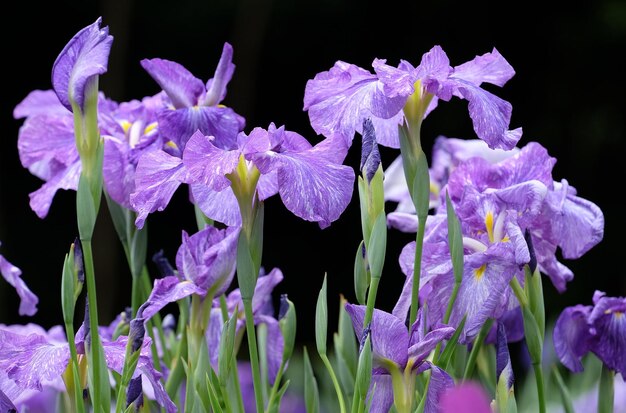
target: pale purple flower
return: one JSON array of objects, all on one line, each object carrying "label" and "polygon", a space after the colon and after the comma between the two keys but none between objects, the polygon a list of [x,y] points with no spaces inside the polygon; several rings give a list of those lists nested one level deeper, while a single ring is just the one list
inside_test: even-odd
[{"label": "pale purple flower", "polygon": [[26,284],[21,278],[22,271],[12,264],[0,254],[0,273],[5,280],[12,286],[14,287],[20,299],[19,315],[24,315],[33,316],[37,311],[38,297],[34,294],[31,291]]},{"label": "pale purple flower", "polygon": [[508,130],[512,110],[510,104],[480,87],[482,83],[490,83],[502,87],[514,74],[514,70],[496,49],[459,66],[452,67],[446,54],[438,45],[423,56],[417,68],[402,60],[397,68],[387,65],[385,60],[375,59],[372,64],[375,74],[351,64],[339,61],[327,72],[320,73],[307,82],[304,100],[304,110],[308,110],[311,124],[317,133],[329,136],[340,133],[349,145],[355,132],[361,133],[363,120],[371,117],[380,145],[399,148],[398,127],[404,120],[403,109],[408,100],[417,96],[419,100],[428,94],[433,98],[424,112],[424,117],[436,106],[439,99],[446,101],[455,96],[469,101],[469,111],[476,134],[492,148],[511,149],[521,137],[522,129]]},{"label": "pale purple flower", "polygon": [[470,382],[464,382],[464,383],[449,389],[441,396],[441,413],[492,413],[490,400],[485,391],[478,383]]},{"label": "pale purple flower", "polygon": [[209,80],[205,86],[203,82],[192,75],[188,70],[178,63],[162,59],[145,59],[141,61],[143,67],[161,87],[169,99],[169,105],[164,105],[158,114],[158,120],[161,133],[175,144],[182,152],[188,139],[198,130],[207,135],[217,137],[221,142],[220,146],[227,150],[236,147],[236,134],[244,128],[245,120],[231,109],[218,104],[225,98],[227,85],[231,79],[234,72],[235,66],[232,62],[233,50],[231,44],[225,43],[220,59],[213,78]]},{"label": "pale purple flower", "polygon": [[553,339],[557,356],[564,365],[574,372],[579,372],[583,370],[581,359],[585,354],[592,352],[608,367],[624,376],[626,372],[626,298],[620,297],[607,297],[604,292],[596,291],[593,297],[593,306],[587,306],[579,305],[566,308],[559,317],[554,328]]},{"label": "pale purple flower", "polygon": [[[247,136],[241,132],[237,140],[237,149],[225,150],[216,146],[211,138],[197,132],[189,141],[183,155],[183,162],[187,170],[187,181],[193,185],[194,198],[198,201],[201,194],[196,191],[199,185],[205,187],[204,195],[231,191],[231,181],[228,175],[234,173],[243,156],[246,168],[250,171],[255,167],[261,174],[257,188],[258,198],[263,200],[278,192],[285,206],[297,216],[306,220],[317,222],[323,229],[339,217],[351,199],[354,176],[352,168],[342,165],[347,149],[343,143],[335,139],[327,139],[312,147],[307,140],[298,134],[270,124],[269,129],[256,128]],[[226,215],[220,211],[234,207],[235,197],[226,192],[222,201],[231,200],[213,207],[220,210],[202,210],[210,218],[218,219]]]},{"label": "pale purple flower", "polygon": [[169,303],[177,301],[193,294],[212,297],[221,295],[228,289],[235,273],[237,242],[240,228],[232,227],[222,230],[209,226],[203,230],[191,236],[183,231],[183,240],[176,257],[176,263],[178,270],[178,276],[171,275],[156,280],[154,287],[146,303],[142,306],[144,319],[148,319]]},{"label": "pale purple flower", "polygon": [[[419,374],[426,370],[431,369],[431,377],[424,411],[428,413],[440,412],[438,406],[441,396],[446,389],[454,385],[452,378],[443,370],[426,360],[429,355],[439,343],[450,338],[454,333],[454,328],[444,325],[437,325],[426,334],[424,315],[421,309],[416,320],[408,332],[404,321],[391,314],[375,309],[373,313],[370,329],[373,361],[373,375],[368,398],[371,402],[371,412],[388,412],[393,402],[393,391],[391,377],[386,366],[389,362],[394,364],[401,372],[408,368],[412,374]],[[356,336],[360,339],[363,337],[363,324],[366,310],[365,306],[346,304],[345,308],[351,318]]]},{"label": "pale purple flower", "polygon": [[94,23],[82,29],[69,41],[57,58],[52,69],[52,83],[59,100],[64,107],[71,111],[73,102],[83,111],[86,98],[85,94],[98,78],[96,77],[107,71],[109,53],[113,39],[109,34],[108,27],[100,28],[102,18],[98,18]]}]

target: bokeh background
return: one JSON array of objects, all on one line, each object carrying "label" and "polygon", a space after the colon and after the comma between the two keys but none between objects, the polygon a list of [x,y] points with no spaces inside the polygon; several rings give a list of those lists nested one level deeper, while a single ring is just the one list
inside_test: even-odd
[{"label": "bokeh background", "polygon": [[[605,240],[577,262],[567,262],[576,275],[565,294],[559,294],[545,281],[548,318],[554,318],[564,306],[590,302],[595,288],[613,295],[626,295],[626,271],[623,264],[626,227],[623,198],[626,143],[625,100],[626,2],[614,0],[583,2],[572,8],[531,7],[527,2],[488,3],[447,1],[375,2],[352,0],[233,0],[201,1],[129,0],[99,1],[60,0],[50,1],[11,2],[3,6],[0,29],[2,71],[0,113],[0,253],[23,270],[23,278],[40,298],[39,313],[32,319],[17,316],[18,299],[14,291],[0,280],[0,323],[19,323],[34,321],[47,327],[61,323],[60,282],[63,258],[76,234],[74,192],[59,191],[47,218],[41,221],[28,207],[28,195],[42,184],[20,165],[16,142],[20,122],[12,118],[13,107],[33,89],[49,89],[51,65],[67,41],[80,29],[101,16],[115,38],[108,73],[101,78],[101,89],[114,100],[123,101],[157,93],[160,89],[138,64],[141,58],[161,57],[179,62],[201,79],[211,78],[225,40],[234,45],[236,70],[225,102],[247,119],[247,130],[274,122],[304,135],[313,143],[320,141],[310,126],[302,102],[306,81],[341,59],[367,68],[375,57],[386,58],[394,65],[402,58],[418,64],[422,54],[439,43],[456,66],[496,47],[518,72],[504,88],[491,90],[514,105],[512,126],[525,128],[521,144],[537,140],[558,160],[553,177],[568,179],[581,196],[596,202],[606,214]],[[302,344],[314,339],[314,303],[326,271],[329,282],[330,316],[336,316],[339,293],[353,301],[352,264],[361,237],[357,194],[340,220],[324,231],[291,215],[276,196],[266,204],[264,267],[280,267],[286,277],[277,292],[288,293],[298,310],[298,338]],[[103,202],[94,242],[101,321],[108,322],[130,302],[130,274]],[[180,188],[167,210],[150,217],[148,255],[162,249],[173,260],[184,230],[195,232],[194,214],[185,188]],[[455,100],[441,106],[424,122],[422,139],[428,152],[437,135],[475,138],[464,101]],[[377,306],[390,311],[398,296],[404,279],[396,259],[401,249],[414,236],[390,231],[386,264]],[[360,143],[356,140],[345,163],[358,168]],[[384,149],[383,164],[388,165],[399,152]]]}]

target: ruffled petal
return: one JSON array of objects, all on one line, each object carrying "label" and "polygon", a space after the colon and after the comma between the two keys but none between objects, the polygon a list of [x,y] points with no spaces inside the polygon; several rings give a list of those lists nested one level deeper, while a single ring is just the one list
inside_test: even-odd
[{"label": "ruffled petal", "polygon": [[56,193],[59,189],[72,190],[76,190],[78,186],[78,182],[81,174],[81,164],[79,161],[67,167],[59,169],[52,177],[37,190],[29,194],[30,201],[29,204],[32,210],[42,219],[46,217],[51,206],[52,201]]},{"label": "ruffled petal", "polygon": [[564,365],[574,372],[579,372],[583,370],[583,366],[580,360],[587,352],[591,350],[592,341],[592,337],[588,323],[588,317],[591,311],[591,307],[578,305],[574,307],[567,307],[561,314],[556,322],[553,334],[553,339],[556,355]]},{"label": "ruffled petal", "polygon": [[94,23],[78,32],[67,44],[56,59],[52,69],[52,83],[59,100],[68,110],[72,111],[71,101],[73,101],[83,110],[85,99],[85,90],[88,84],[98,75],[104,74],[107,70],[109,54],[113,39],[109,34],[108,27],[100,28],[102,19],[98,18]]},{"label": "ruffled petal", "polygon": [[203,296],[207,292],[189,280],[181,281],[178,277],[172,276],[167,277],[155,280],[154,287],[143,308],[143,317],[147,320],[168,304],[175,302],[185,297],[195,294]]},{"label": "ruffled petal", "polygon": [[140,62],[142,66],[167,94],[176,109],[184,108],[188,108],[198,104],[199,97],[206,91],[203,82],[199,79],[195,77],[183,66],[175,62],[163,59],[156,58],[154,59],[145,59]]},{"label": "ruffled petal", "polygon": [[19,103],[15,108],[13,114],[14,118],[17,119],[39,115],[46,115],[56,117],[70,114],[66,108],[61,104],[54,90],[34,90],[28,94],[26,98]]},{"label": "ruffled petal", "polygon": [[231,184],[226,175],[234,171],[239,163],[241,154],[241,150],[224,150],[215,146],[211,137],[205,135],[198,130],[191,138],[188,143],[183,154],[183,161],[187,170],[187,182],[194,184],[202,184],[215,191],[222,191]]},{"label": "ruffled petal", "polygon": [[20,300],[19,314],[23,316],[24,315],[33,316],[37,311],[38,297],[34,294],[31,291],[26,284],[21,278],[22,271],[8,261],[0,254],[0,273],[5,280],[12,286],[15,288]]},{"label": "ruffled petal", "polygon": [[223,50],[213,78],[207,82],[207,92],[203,104],[209,106],[214,106],[221,102],[226,97],[226,88],[232,77],[236,66],[232,63],[233,49],[229,43],[224,43]]},{"label": "ruffled petal", "polygon": [[241,216],[237,200],[232,190],[232,188],[228,187],[221,191],[215,191],[202,184],[193,184],[190,186],[194,204],[209,218],[222,223],[228,226],[241,226]]},{"label": "ruffled petal", "polygon": [[452,77],[460,79],[473,84],[479,86],[484,82],[493,84],[501,87],[514,76],[515,72],[513,68],[495,48],[492,51],[492,52],[477,56],[472,60],[455,67]]}]

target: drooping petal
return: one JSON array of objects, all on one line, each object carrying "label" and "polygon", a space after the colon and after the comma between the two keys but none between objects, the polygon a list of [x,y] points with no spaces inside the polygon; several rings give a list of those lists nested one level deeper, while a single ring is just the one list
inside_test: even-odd
[{"label": "drooping petal", "polygon": [[30,117],[38,115],[57,116],[64,116],[70,114],[66,108],[61,104],[54,90],[34,90],[28,94],[26,98],[19,103],[15,108],[13,114],[15,119]]},{"label": "drooping petal", "polygon": [[413,344],[409,348],[408,353],[410,358],[415,358],[418,363],[422,362],[429,355],[431,351],[435,349],[438,344],[445,340],[450,339],[455,332],[455,328],[443,325],[441,325],[429,331],[423,338]]},{"label": "drooping petal", "polygon": [[152,212],[164,210],[176,190],[182,182],[186,173],[181,159],[170,155],[163,151],[154,151],[144,154],[139,160],[136,171],[135,180],[135,191],[130,198],[130,202],[137,214],[135,223],[138,228],[142,228],[146,218]]},{"label": "drooping petal", "polygon": [[236,197],[229,186],[221,191],[215,191],[202,184],[191,184],[191,192],[194,204],[209,218],[222,223],[228,226],[241,226],[241,215]]},{"label": "drooping petal", "polygon": [[370,386],[366,400],[370,405],[369,413],[388,413],[394,402],[392,380],[390,375],[386,374],[374,374],[371,379]]},{"label": "drooping petal", "polygon": [[561,314],[557,320],[553,334],[553,340],[557,356],[564,365],[574,372],[579,372],[584,369],[580,360],[582,356],[591,350],[592,340],[592,336],[588,322],[588,317],[591,312],[591,307],[579,305],[572,307],[567,307]]},{"label": "drooping petal", "polygon": [[38,217],[42,219],[46,217],[51,206],[52,201],[56,193],[59,189],[72,190],[76,190],[78,186],[78,182],[81,174],[81,163],[77,162],[67,167],[59,169],[52,177],[37,190],[29,194],[29,204],[32,210],[36,213]]},{"label": "drooping petal", "polygon": [[621,374],[626,374],[626,357],[625,353],[626,347],[626,299],[614,297],[602,297],[598,299],[594,299],[596,302],[588,320],[595,330],[595,338],[592,344],[592,351],[603,361],[605,365]]},{"label": "drooping petal", "polygon": [[176,262],[179,273],[187,279],[191,281],[203,291],[202,295],[218,296],[224,293],[231,283],[235,271],[237,243],[240,227],[230,227],[224,230],[220,230],[212,226],[207,227],[189,237],[184,230],[182,244],[177,253]]},{"label": "drooping petal", "polygon": [[431,376],[426,399],[424,413],[439,413],[441,410],[442,399],[445,393],[454,387],[454,381],[445,370],[442,369],[427,361],[423,364],[431,370]]},{"label": "drooping petal", "polygon": [[[386,359],[392,361],[402,368],[406,365],[409,343],[409,337],[407,329],[403,321],[393,315],[380,310],[375,309],[372,317],[371,326],[371,338],[373,359],[375,366],[380,366],[380,359]],[[363,330],[363,325],[366,307],[349,304],[346,304],[345,308],[351,318],[356,336],[361,338]]]},{"label": "drooping petal", "polygon": [[59,100],[68,110],[72,111],[72,100],[83,110],[86,87],[99,75],[104,74],[107,70],[109,54],[113,38],[109,33],[108,27],[100,28],[102,19],[98,18],[95,22],[78,32],[67,44],[56,59],[52,69],[52,83]]},{"label": "drooping petal", "polygon": [[416,233],[418,229],[418,225],[419,221],[416,215],[412,213],[400,212],[392,212],[387,215],[387,222],[389,226],[398,230],[402,232],[409,233]]},{"label": "drooping petal", "polygon": [[155,280],[154,287],[143,309],[143,317],[147,320],[168,304],[189,296],[193,294],[202,295],[206,294],[206,290],[204,290],[189,280],[181,281],[177,276],[169,276]]},{"label": "drooping petal", "polygon": [[494,48],[492,52],[477,56],[472,60],[455,67],[452,76],[454,78],[462,79],[475,85],[480,86],[484,82],[493,84],[501,87],[514,76],[515,72],[511,65],[507,62],[501,54]]},{"label": "drooping petal", "polygon": [[34,294],[31,291],[26,284],[21,278],[22,271],[12,264],[1,255],[0,256],[0,273],[5,280],[12,286],[15,288],[20,300],[19,314],[24,315],[33,316],[37,311],[38,297]]},{"label": "drooping petal", "polygon": [[266,347],[267,351],[268,377],[270,385],[273,385],[282,362],[284,345],[282,333],[278,321],[273,317],[265,315],[260,315],[256,317],[255,324],[264,324],[267,329],[267,340]]},{"label": "drooping petal", "polygon": [[183,151],[187,142],[194,133],[199,130],[203,135],[214,137],[214,145],[222,149],[229,150],[235,149],[237,146],[236,142],[238,133],[243,129],[244,125],[243,119],[230,108],[224,107],[193,106],[174,110],[168,109],[164,109],[158,113],[159,130],[162,135],[176,144]]},{"label": "drooping petal", "polygon": [[484,389],[479,384],[471,382],[467,382],[450,389],[443,394],[441,398],[441,413],[492,413],[489,399]]},{"label": "drooping petal", "polygon": [[128,209],[132,209],[130,202],[130,196],[135,190],[135,166],[127,160],[128,156],[129,148],[127,144],[113,138],[104,139],[103,181],[107,194],[117,203]]},{"label": "drooping petal", "polygon": [[189,140],[183,154],[183,161],[188,173],[187,179],[189,183],[198,184],[202,184],[215,191],[221,191],[228,187],[231,183],[226,176],[235,170],[240,161],[241,151],[237,150],[226,150],[216,147],[213,143],[211,137],[205,135],[198,130]]},{"label": "drooping petal", "polygon": [[140,62],[142,66],[167,94],[176,109],[185,108],[189,108],[198,104],[199,97],[206,91],[203,82],[199,79],[195,77],[183,66],[175,62],[163,59],[156,58],[154,59],[145,59]]},{"label": "drooping petal", "polygon": [[203,104],[207,106],[214,106],[221,102],[226,97],[226,88],[232,77],[236,66],[232,63],[233,49],[229,43],[224,43],[223,50],[213,78],[207,82],[207,92]]},{"label": "drooping petal", "polygon": [[317,74],[314,79],[308,81],[305,89],[304,110],[308,110],[312,127],[319,134],[330,136],[338,133],[343,136],[347,144],[351,143],[355,131],[361,131],[362,123],[365,118],[376,117],[387,119],[392,117],[400,112],[406,100],[403,96],[388,98],[383,91],[384,85],[370,72],[359,67],[339,60],[329,71]]}]

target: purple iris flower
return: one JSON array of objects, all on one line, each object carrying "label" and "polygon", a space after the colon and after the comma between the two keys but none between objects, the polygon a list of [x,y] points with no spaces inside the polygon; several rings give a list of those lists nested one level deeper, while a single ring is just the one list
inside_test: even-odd
[{"label": "purple iris flower", "polygon": [[191,236],[183,231],[183,240],[175,258],[179,276],[168,276],[156,280],[154,288],[143,307],[143,317],[147,320],[166,305],[193,294],[212,297],[221,295],[229,288],[235,272],[237,243],[240,228],[233,227],[221,230],[211,226]]},{"label": "purple iris flower", "polygon": [[61,104],[70,111],[74,111],[71,105],[76,104],[83,112],[86,98],[85,93],[92,87],[96,85],[97,76],[103,74],[107,71],[108,59],[113,39],[109,34],[108,27],[100,28],[102,19],[98,18],[94,23],[82,29],[70,40],[57,58],[52,69],[52,84]]},{"label": "purple iris flower", "polygon": [[[424,316],[421,309],[415,322],[408,332],[404,321],[391,314],[375,309],[373,314],[370,328],[373,363],[373,374],[370,388],[371,412],[388,412],[392,405],[394,398],[392,380],[389,369],[392,366],[402,372],[408,369],[412,374],[419,374],[426,370],[431,369],[431,377],[424,411],[432,413],[440,411],[438,406],[441,396],[446,389],[454,385],[452,378],[444,371],[426,360],[430,353],[441,342],[450,338],[454,333],[454,328],[444,325],[438,325],[426,333]],[[365,306],[346,304],[346,310],[351,318],[355,332],[358,338],[363,337],[363,323],[366,310]],[[411,383],[404,383],[410,387],[414,380],[410,379]],[[406,389],[412,393],[413,389]]]},{"label": "purple iris flower", "polygon": [[422,117],[435,108],[439,99],[446,101],[455,96],[469,101],[469,111],[476,134],[492,148],[510,149],[515,146],[522,133],[521,128],[508,130],[512,110],[511,105],[480,87],[482,83],[490,83],[501,87],[515,74],[514,70],[496,49],[459,66],[452,67],[446,54],[438,45],[422,56],[420,64],[416,67],[402,60],[397,68],[387,65],[385,60],[375,59],[372,64],[375,74],[349,63],[338,61],[329,71],[320,73],[307,82],[304,100],[304,110],[308,110],[311,124],[315,131],[326,136],[342,135],[349,146],[355,132],[361,133],[364,119],[371,118],[375,128],[378,141],[381,145],[399,148],[398,127],[403,121],[405,116],[402,110],[410,99],[418,99],[424,107]]},{"label": "purple iris flower", "polygon": [[[31,324],[26,326],[0,326],[0,369],[17,388],[18,396],[23,392],[33,390],[41,392],[45,386],[54,386],[63,391],[62,375],[67,368],[70,358],[70,350],[61,327],[55,327],[47,332],[40,327]],[[150,341],[147,337],[142,345],[136,372],[135,370],[134,377],[141,375],[147,379],[151,386],[150,394],[153,394],[156,400],[168,413],[176,412],[176,407],[167,394],[160,380],[161,374],[154,369],[150,354]],[[102,343],[108,368],[122,374],[128,336],[120,336],[114,341],[103,340]],[[76,334],[76,342],[77,352],[81,355],[85,355],[84,330],[82,326]]]},{"label": "purple iris flower", "polygon": [[140,101],[135,100],[119,104],[111,103],[111,109],[101,114],[100,127],[104,142],[103,178],[106,191],[113,200],[127,209],[132,209],[129,196],[135,191],[135,173],[139,159],[142,154],[161,149],[165,143],[159,131],[156,114],[163,104],[164,94],[158,94],[151,97],[146,97]]},{"label": "purple iris flower", "polygon": [[472,382],[465,382],[446,391],[441,398],[441,413],[492,413],[490,401],[484,389],[479,384]]},{"label": "purple iris flower", "polygon": [[208,81],[206,85],[199,79],[193,76],[188,70],[178,63],[162,59],[145,59],[141,61],[143,67],[159,85],[167,95],[169,101],[157,114],[161,133],[182,151],[188,139],[198,130],[208,136],[220,136],[223,149],[233,149],[236,145],[237,133],[243,129],[245,121],[231,109],[218,104],[225,98],[227,86],[235,70],[235,66],[232,62],[233,50],[231,44],[225,43],[222,53],[213,78]]},{"label": "purple iris flower", "polygon": [[604,292],[596,291],[593,297],[593,306],[578,305],[566,308],[559,317],[554,328],[553,339],[557,356],[566,367],[575,372],[584,370],[580,359],[589,352],[594,353],[606,366],[622,375],[626,374],[626,298],[620,297],[607,297]]},{"label": "purple iris flower", "polygon": [[[252,303],[252,310],[255,325],[265,324],[267,331],[267,351],[268,373],[269,382],[273,384],[282,361],[284,345],[284,341],[278,320],[274,316],[274,308],[272,302],[272,291],[283,280],[283,274],[277,267],[267,274],[261,269],[254,292]],[[216,301],[211,312],[209,326],[206,332],[207,345],[212,366],[217,371],[218,367],[219,345],[224,324],[219,303]],[[245,318],[240,289],[234,289],[226,298],[228,313],[231,318],[236,311],[237,316],[236,335],[242,335],[245,329]]]},{"label": "purple iris flower", "polygon": [[34,294],[31,291],[26,284],[21,278],[22,271],[12,264],[1,255],[0,256],[0,273],[5,280],[12,286],[15,288],[20,300],[19,314],[24,315],[33,316],[37,311],[38,297]]},{"label": "purple iris flower", "polygon": [[[271,123],[268,129],[255,128],[248,136],[242,133],[237,137],[237,148],[227,151],[215,145],[212,138],[197,132],[188,142],[183,157],[183,162],[187,170],[187,180],[191,184],[194,197],[207,216],[217,220],[228,218],[239,224],[240,217],[232,215],[232,211],[238,211],[237,201],[231,190],[237,167],[243,167],[252,172],[257,171],[261,173],[257,187],[258,198],[263,200],[278,192],[285,206],[298,217],[319,223],[322,229],[338,218],[347,206],[351,198],[355,172],[350,167],[342,165],[347,149],[342,140],[326,139],[312,147],[306,139],[294,132],[287,131],[284,127],[277,128]],[[201,196],[211,200],[220,199],[222,204],[200,201]]]}]

